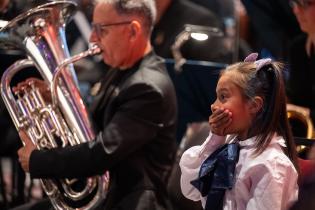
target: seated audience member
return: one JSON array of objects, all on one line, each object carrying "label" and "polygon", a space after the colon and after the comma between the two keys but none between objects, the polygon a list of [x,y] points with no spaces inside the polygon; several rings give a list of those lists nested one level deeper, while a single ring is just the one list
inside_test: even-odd
[{"label": "seated audience member", "polygon": [[290,104],[288,106],[301,112],[306,116],[311,117],[314,125],[315,119],[315,75],[314,71],[315,65],[315,56],[314,52],[315,36],[315,2],[311,1],[295,0],[291,2],[292,8],[301,29],[305,34],[298,36],[292,43],[290,50],[289,69],[289,77],[287,85],[287,92],[289,99]]},{"label": "seated audience member", "polygon": [[250,33],[248,42],[255,51],[259,51],[264,54],[275,58],[278,60],[283,60],[287,61],[288,57],[288,48],[290,42],[297,36],[301,33],[297,22],[291,9],[289,4],[289,0],[241,0],[246,10],[247,14],[249,18],[250,26]]}]

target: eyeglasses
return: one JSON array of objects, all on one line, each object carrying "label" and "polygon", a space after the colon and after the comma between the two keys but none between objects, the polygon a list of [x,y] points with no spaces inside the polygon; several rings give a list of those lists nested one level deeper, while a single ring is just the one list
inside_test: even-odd
[{"label": "eyeglasses", "polygon": [[107,24],[103,23],[98,23],[92,24],[92,30],[95,31],[95,32],[97,36],[97,37],[101,37],[102,33],[102,29],[106,27],[116,26],[129,24],[133,21],[122,21],[124,22],[110,23]]},{"label": "eyeglasses", "polygon": [[290,2],[289,2],[291,7],[293,8],[293,7],[297,6],[301,8],[306,9],[311,6],[315,4],[315,1],[313,0],[290,0]]}]

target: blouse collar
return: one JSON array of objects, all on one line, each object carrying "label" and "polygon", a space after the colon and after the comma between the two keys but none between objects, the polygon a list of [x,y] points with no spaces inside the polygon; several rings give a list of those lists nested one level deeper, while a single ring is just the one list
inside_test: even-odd
[{"label": "blouse collar", "polygon": [[[252,137],[242,141],[239,141],[236,139],[238,138],[234,135],[235,136],[230,136],[229,139],[230,139],[229,142],[235,142],[238,141],[238,142],[239,143],[241,147],[251,147],[255,146],[255,138],[256,140],[257,136]],[[286,147],[286,144],[284,138],[282,136],[278,136],[276,133],[271,140],[270,145],[277,144],[278,144],[283,147]]]}]

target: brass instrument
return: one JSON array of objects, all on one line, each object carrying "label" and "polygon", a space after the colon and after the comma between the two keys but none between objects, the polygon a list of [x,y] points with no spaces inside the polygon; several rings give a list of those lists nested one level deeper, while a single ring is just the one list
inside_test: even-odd
[{"label": "brass instrument", "polygon": [[288,110],[287,113],[288,119],[291,120],[296,120],[300,122],[301,122],[302,125],[304,125],[306,132],[304,137],[310,139],[314,137],[315,135],[314,131],[314,127],[312,121],[310,117],[306,116],[302,113],[296,110]]},{"label": "brass instrument", "polygon": [[[291,125],[293,131],[293,135],[309,139],[313,139],[315,137],[314,126],[312,122],[312,119],[308,116],[301,110],[293,105],[294,106],[289,106],[289,108],[287,108],[287,116]],[[297,149],[298,153],[301,153],[305,151],[306,150],[306,146],[297,146]],[[303,131],[302,132],[298,130],[297,132],[294,127],[294,126],[298,127],[301,131],[301,127]]]},{"label": "brass instrument", "polygon": [[[20,60],[11,65],[4,73],[1,80],[1,94],[4,101],[17,130],[24,129],[27,134],[39,150],[60,147],[71,146],[93,140],[95,135],[85,107],[79,93],[72,63],[86,56],[100,53],[100,48],[94,47],[76,56],[70,57],[65,37],[65,26],[76,9],[76,4],[71,1],[55,1],[34,8],[18,16],[9,22],[2,22],[2,27],[0,30],[0,47],[7,49],[18,49],[24,51],[28,59]],[[44,190],[50,199],[55,209],[90,209],[98,205],[106,196],[109,179],[109,175],[107,171],[104,175],[92,177],[83,180],[79,179],[40,179]],[[53,101],[45,101],[38,88],[34,83],[21,91],[12,93],[11,86],[12,79],[19,71],[31,67],[35,67],[38,71],[50,89]]]}]

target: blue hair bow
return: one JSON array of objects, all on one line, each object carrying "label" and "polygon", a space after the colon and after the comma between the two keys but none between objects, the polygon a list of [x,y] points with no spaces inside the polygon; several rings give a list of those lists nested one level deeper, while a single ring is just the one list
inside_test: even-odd
[{"label": "blue hair bow", "polygon": [[231,189],[234,185],[234,174],[237,161],[238,163],[239,153],[239,143],[232,143],[230,144],[226,144],[221,147],[211,154],[201,165],[199,173],[199,177],[195,180],[191,181],[191,184],[198,189],[203,197],[207,195],[205,210],[214,210],[223,208],[223,200],[226,189]]}]

